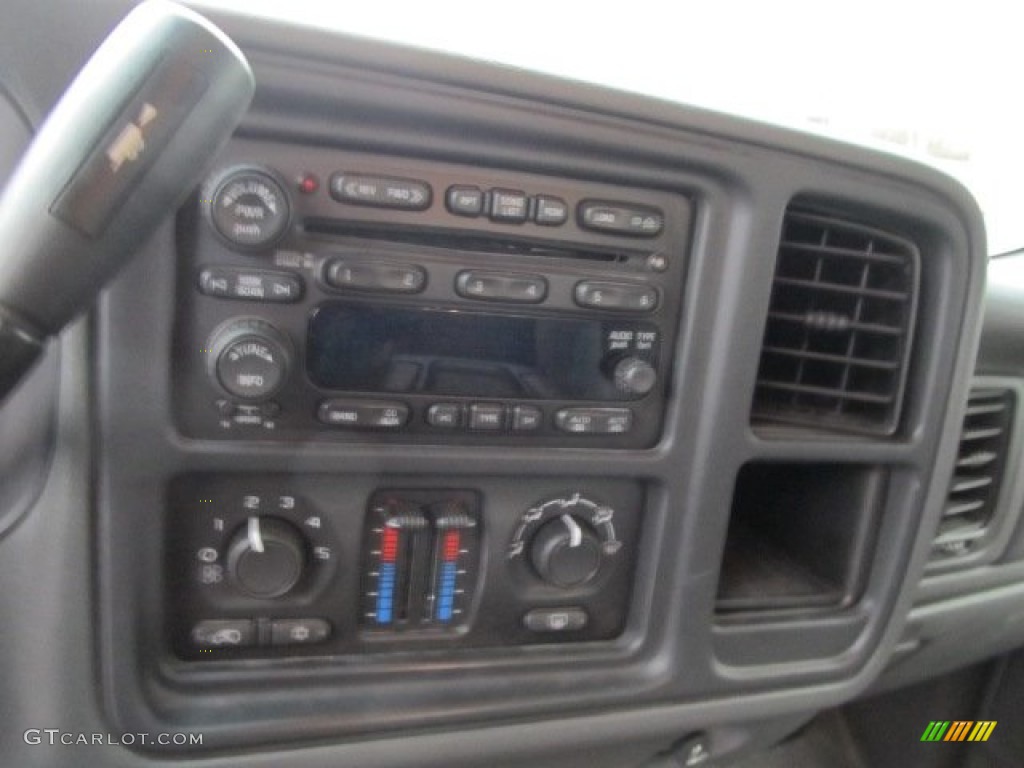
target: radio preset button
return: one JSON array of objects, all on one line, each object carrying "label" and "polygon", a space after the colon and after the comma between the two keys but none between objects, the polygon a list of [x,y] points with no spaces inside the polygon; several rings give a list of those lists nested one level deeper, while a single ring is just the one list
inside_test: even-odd
[{"label": "radio preset button", "polygon": [[573,434],[621,434],[629,432],[632,426],[633,414],[629,408],[592,408],[582,407],[562,409],[556,413],[556,424],[560,430]]},{"label": "radio preset button", "polygon": [[299,278],[289,273],[226,268],[204,268],[199,275],[199,288],[202,293],[213,297],[277,303],[290,303],[300,300],[304,286]]},{"label": "radio preset button", "polygon": [[659,209],[618,202],[586,200],[580,203],[578,209],[578,220],[581,227],[592,230],[635,237],[654,237],[661,233],[664,227],[664,214]]},{"label": "radio preset button", "polygon": [[564,224],[568,218],[568,206],[563,199],[551,196],[536,196],[534,219],[536,224],[548,226],[556,226]]},{"label": "radio preset button", "polygon": [[335,259],[330,262],[325,273],[325,278],[328,285],[338,288],[398,293],[417,293],[423,290],[426,284],[427,276],[425,270],[415,265],[380,262],[374,263]]},{"label": "radio preset button", "polygon": [[496,222],[521,223],[526,221],[528,217],[529,199],[525,193],[519,190],[493,189],[491,193],[490,218]]},{"label": "radio preset button", "polygon": [[329,187],[331,196],[338,201],[352,204],[408,210],[424,210],[429,207],[432,197],[432,191],[430,185],[423,181],[413,179],[389,177],[346,172],[340,172],[331,175]]},{"label": "radio preset button", "polygon": [[403,403],[379,401],[375,402],[340,400],[328,400],[321,403],[318,410],[318,420],[327,425],[350,428],[399,429],[405,425],[409,417],[409,407]]},{"label": "radio preset button", "polygon": [[656,308],[658,301],[658,291],[651,286],[625,283],[590,281],[581,281],[575,285],[574,296],[575,303],[581,307],[626,312],[649,312]]},{"label": "radio preset button", "polygon": [[513,431],[535,431],[540,429],[543,424],[543,414],[540,408],[535,406],[521,405],[513,406],[512,413],[512,427]]},{"label": "radio preset button", "polygon": [[504,427],[506,410],[505,406],[496,404],[470,404],[469,409],[469,426],[471,430],[490,431],[502,430]]},{"label": "radio preset button", "polygon": [[460,404],[452,403],[439,403],[429,406],[427,413],[427,423],[434,427],[447,428],[456,428],[461,426],[463,409]]},{"label": "radio preset button", "polygon": [[479,188],[474,186],[456,185],[448,188],[446,195],[446,205],[450,213],[461,216],[475,217],[480,215],[483,211],[484,201],[484,192]]},{"label": "radio preset button", "polygon": [[455,287],[457,293],[465,298],[514,303],[541,303],[547,295],[548,285],[547,281],[544,277],[521,274],[485,272],[473,270],[465,270],[458,274]]}]

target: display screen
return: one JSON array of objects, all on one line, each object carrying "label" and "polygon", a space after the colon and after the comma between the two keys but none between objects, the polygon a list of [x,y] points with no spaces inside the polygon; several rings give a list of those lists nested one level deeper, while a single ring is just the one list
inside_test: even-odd
[{"label": "display screen", "polygon": [[[631,399],[614,386],[604,370],[620,349],[624,354],[643,332],[628,324],[564,318],[501,315],[442,309],[411,309],[337,303],[320,306],[310,321],[306,362],[311,380],[320,388],[350,392],[424,394],[461,397],[578,400],[618,400]],[[656,353],[656,333],[647,330],[648,360]]]}]

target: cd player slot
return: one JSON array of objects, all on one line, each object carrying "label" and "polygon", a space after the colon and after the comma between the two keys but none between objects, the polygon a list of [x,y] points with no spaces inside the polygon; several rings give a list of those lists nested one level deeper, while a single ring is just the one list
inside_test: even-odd
[{"label": "cd player slot", "polygon": [[350,237],[395,244],[406,244],[450,250],[469,251],[499,255],[514,255],[577,260],[613,264],[622,264],[637,259],[645,259],[650,256],[650,252],[632,252],[620,249],[612,250],[557,244],[523,238],[497,237],[483,234],[455,233],[440,231],[397,227],[393,224],[379,227],[362,223],[357,225],[330,219],[310,218],[305,220],[304,227],[307,234],[337,237]]}]

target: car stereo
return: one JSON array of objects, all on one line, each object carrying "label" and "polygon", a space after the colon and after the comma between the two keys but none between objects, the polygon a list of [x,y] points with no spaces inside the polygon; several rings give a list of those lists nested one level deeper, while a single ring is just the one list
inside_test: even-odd
[{"label": "car stereo", "polygon": [[300,440],[567,445],[614,448],[649,447],[659,439],[671,371],[691,218],[690,201],[675,193],[318,149],[264,148],[257,142],[235,141],[220,169],[179,216],[180,277],[175,346],[175,410],[180,430],[189,437],[238,440]]}]

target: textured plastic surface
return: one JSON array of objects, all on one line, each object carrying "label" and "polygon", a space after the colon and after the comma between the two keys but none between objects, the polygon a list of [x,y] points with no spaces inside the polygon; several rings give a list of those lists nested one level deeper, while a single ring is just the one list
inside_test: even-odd
[{"label": "textured plastic surface", "polygon": [[[81,441],[88,391],[68,392],[55,477],[10,550],[0,541],[3,613],[18,618],[18,632],[0,635],[4,658],[18,660],[16,674],[3,675],[4,739],[17,763],[145,765],[148,759],[126,749],[32,751],[19,740],[33,713],[71,729],[204,730],[207,748],[261,742],[276,746],[244,757],[252,765],[421,764],[617,764],[663,750],[685,732],[709,728],[714,745],[748,742],[757,723],[837,703],[865,688],[893,648],[935,526],[949,468],[976,341],[984,246],[979,213],[963,191],[942,176],[892,158],[695,111],[496,69],[311,32],[291,31],[286,42],[274,25],[225,18],[221,22],[242,42],[262,84],[245,133],[366,151],[405,153],[672,190],[697,200],[696,228],[664,435],[655,448],[601,453],[592,450],[252,443],[238,447],[181,438],[169,421],[175,242],[168,227],[113,287],[99,316],[96,540],[90,540],[88,446]],[[363,687],[361,664],[340,687],[316,663],[272,670],[257,687],[244,684],[237,669],[222,665],[190,678],[169,677],[159,602],[162,506],[167,478],[187,471],[316,473],[445,475],[457,467],[461,477],[499,472],[512,477],[644,477],[650,488],[627,632],[617,648],[534,651],[511,658],[404,657],[393,660],[433,693],[431,707],[374,711],[375,694],[405,681]],[[922,310],[933,330],[913,355],[905,438],[886,444],[864,439],[776,441],[749,433],[748,415],[773,265],[761,255],[774,252],[782,212],[793,195],[810,193],[828,207],[903,233],[922,245]],[[731,645],[744,665],[723,665],[711,656],[711,616],[733,482],[739,467],[751,460],[835,462],[894,467],[874,560],[865,587],[867,612],[753,627]],[[802,651],[797,664],[758,664],[757,648],[772,643]],[[382,729],[390,738],[327,740],[352,727]],[[35,640],[62,621],[57,650]],[[321,740],[304,750],[278,751],[287,740]],[[480,692],[500,691],[500,706],[480,706]],[[237,765],[237,754],[206,758],[206,765]],[[835,634],[835,624],[860,622],[862,630]],[[94,672],[101,674],[102,710],[96,707]],[[344,708],[341,696],[361,697],[359,709]],[[96,568],[96,602],[87,589]]]},{"label": "textured plastic surface", "polygon": [[[42,352],[30,342],[18,338],[15,343],[18,348],[28,343],[27,354],[45,354],[44,362],[31,373],[25,385],[5,403],[0,395],[0,536],[30,507],[42,488],[53,447],[54,414],[58,371],[58,354],[55,347]],[[25,117],[0,89],[0,179],[5,181],[30,138],[30,127]],[[11,367],[20,381],[23,366],[19,364]],[[0,369],[8,368],[4,352],[0,352]],[[6,389],[0,382],[0,393]],[[0,327],[4,324],[0,311]]]}]

